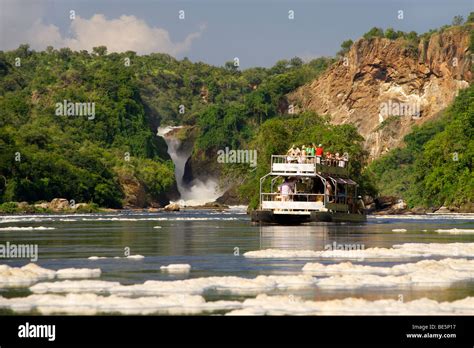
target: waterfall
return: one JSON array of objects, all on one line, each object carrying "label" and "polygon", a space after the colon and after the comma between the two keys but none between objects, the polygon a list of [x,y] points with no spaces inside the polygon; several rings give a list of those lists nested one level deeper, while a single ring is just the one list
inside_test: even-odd
[{"label": "waterfall", "polygon": [[190,184],[186,185],[184,184],[183,179],[185,169],[185,165],[192,153],[192,149],[186,149],[181,147],[181,141],[169,134],[173,129],[178,129],[183,127],[169,127],[159,127],[157,135],[162,137],[166,142],[168,149],[167,151],[173,162],[175,169],[175,177],[178,190],[180,194],[180,199],[177,203],[183,206],[191,206],[202,205],[206,203],[215,201],[221,194],[218,189],[218,184],[216,180],[210,179],[203,181],[199,179],[194,179]]}]

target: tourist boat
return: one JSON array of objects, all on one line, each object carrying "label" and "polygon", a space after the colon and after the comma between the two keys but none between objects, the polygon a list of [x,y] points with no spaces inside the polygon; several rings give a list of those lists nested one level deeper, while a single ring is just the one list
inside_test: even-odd
[{"label": "tourist boat", "polygon": [[[295,224],[309,222],[366,222],[365,210],[362,200],[357,194],[358,183],[349,178],[349,161],[325,161],[321,157],[309,156],[294,158],[284,155],[271,155],[271,171],[260,179],[260,193],[259,208],[251,212],[251,218],[252,222],[286,224]],[[292,187],[292,191],[282,189],[284,185]]]}]

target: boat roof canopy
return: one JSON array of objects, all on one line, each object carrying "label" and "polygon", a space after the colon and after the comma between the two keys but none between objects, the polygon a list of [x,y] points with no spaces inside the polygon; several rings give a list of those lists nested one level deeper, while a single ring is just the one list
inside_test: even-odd
[{"label": "boat roof canopy", "polygon": [[358,184],[354,181],[350,179],[346,178],[341,178],[337,177],[335,178],[330,176],[328,177],[339,184],[356,185]]}]

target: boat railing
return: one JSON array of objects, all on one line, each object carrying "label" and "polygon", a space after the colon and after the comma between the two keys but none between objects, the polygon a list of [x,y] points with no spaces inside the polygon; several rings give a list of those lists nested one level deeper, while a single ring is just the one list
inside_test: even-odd
[{"label": "boat railing", "polygon": [[303,157],[299,157],[280,155],[272,155],[272,172],[275,173],[285,175],[310,174],[315,174],[315,158],[309,158],[310,156]]},{"label": "boat railing", "polygon": [[262,193],[261,198],[261,209],[269,209],[276,213],[287,212],[308,214],[312,211],[326,211],[324,200],[324,194],[295,193],[286,195],[279,193]]},{"label": "boat railing", "polygon": [[328,160],[318,156],[300,156],[278,155],[272,155],[271,162],[271,169],[273,174],[286,175],[303,175],[308,174],[313,175],[317,173],[331,174],[340,176],[344,176],[348,175],[348,162],[344,160]]},{"label": "boat railing", "polygon": [[356,203],[352,196],[348,196],[340,194],[336,195],[331,195],[308,193],[297,193],[283,194],[274,192],[276,193],[261,193],[261,208],[266,209],[277,209],[300,210],[321,210],[322,207],[333,211],[346,212],[351,212],[356,210]]},{"label": "boat railing", "polygon": [[281,202],[289,201],[293,201],[314,202],[324,202],[324,194],[302,193],[293,193],[285,195],[280,193],[262,193],[262,201],[283,201]]}]

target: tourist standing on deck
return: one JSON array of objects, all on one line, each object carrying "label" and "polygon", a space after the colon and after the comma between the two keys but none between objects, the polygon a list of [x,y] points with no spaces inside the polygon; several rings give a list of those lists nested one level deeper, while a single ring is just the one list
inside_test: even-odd
[{"label": "tourist standing on deck", "polygon": [[332,152],[327,151],[326,154],[326,160],[325,158],[326,163],[324,163],[328,166],[332,166],[333,162],[333,157],[331,153]]},{"label": "tourist standing on deck", "polygon": [[329,203],[332,203],[334,200],[333,194],[333,190],[331,185],[327,180],[326,185],[325,194]]},{"label": "tourist standing on deck", "polygon": [[345,151],[342,157],[343,163],[342,167],[346,167],[349,160],[349,154],[346,152]]},{"label": "tourist standing on deck", "polygon": [[312,146],[310,145],[306,148],[307,156],[311,157],[310,158],[309,162],[311,163],[315,163],[314,161],[315,151],[315,147],[313,142]]},{"label": "tourist standing on deck", "polygon": [[289,201],[290,195],[290,194],[292,191],[292,185],[288,178],[285,178],[283,183],[279,186],[279,191],[280,189],[282,201]]},{"label": "tourist standing on deck", "polygon": [[316,148],[316,163],[321,164],[321,157],[322,157],[324,153],[324,148],[323,150],[322,144],[318,144],[320,145]]},{"label": "tourist standing on deck", "polygon": [[335,160],[334,158],[335,166],[341,167],[344,167],[344,162],[342,156],[337,152],[335,155]]},{"label": "tourist standing on deck", "polygon": [[298,161],[300,164],[305,163],[306,163],[306,158],[307,154],[306,151],[306,147],[307,146],[303,145],[302,146],[299,159]]},{"label": "tourist standing on deck", "polygon": [[288,150],[287,155],[287,162],[290,163],[295,161],[296,159],[297,154],[296,153],[295,145],[293,144],[291,148]]}]

